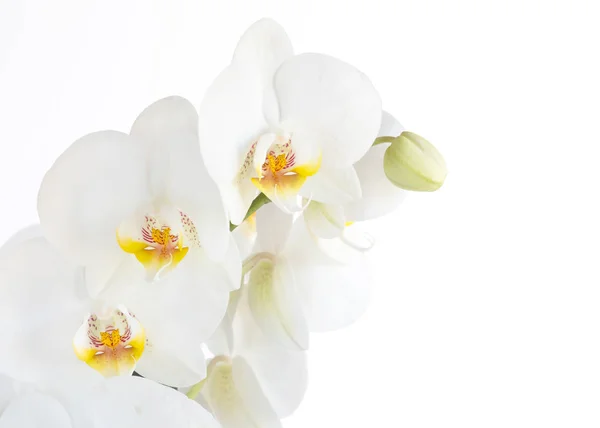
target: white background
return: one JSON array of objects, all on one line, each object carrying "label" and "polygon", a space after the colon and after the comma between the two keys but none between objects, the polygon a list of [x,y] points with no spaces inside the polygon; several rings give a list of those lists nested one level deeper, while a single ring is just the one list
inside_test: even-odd
[{"label": "white background", "polygon": [[431,140],[446,157],[450,172],[445,186],[435,194],[411,194],[399,211],[371,224],[379,245],[371,252],[376,278],[370,310],[358,323],[342,331],[312,336],[309,391],[300,409],[285,422],[285,427],[599,427],[600,417],[599,167],[600,119],[600,15],[595,1],[487,1],[321,0],[91,1],[0,0],[0,240],[36,220],[35,201],[40,179],[56,157],[75,139],[91,131],[110,128],[126,131],[138,113],[150,102],[170,94],[184,95],[197,104],[210,81],[229,61],[236,41],[249,24],[263,16],[275,17],[287,30],[298,52],[321,51],[348,61],[368,74],[384,98],[384,107],[398,117],[405,126]]}]

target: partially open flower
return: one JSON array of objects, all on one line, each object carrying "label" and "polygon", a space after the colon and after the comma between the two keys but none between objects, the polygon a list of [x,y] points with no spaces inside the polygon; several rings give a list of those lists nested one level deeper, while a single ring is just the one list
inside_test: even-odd
[{"label": "partially open flower", "polygon": [[320,248],[301,218],[293,222],[293,216],[284,213],[272,205],[266,205],[257,212],[257,243],[252,256],[246,259],[243,270],[249,272],[247,282],[248,304],[254,320],[264,334],[272,340],[292,349],[307,349],[309,345],[309,332],[334,330],[352,323],[365,311],[369,301],[369,274],[364,254],[343,244],[334,252],[346,256],[344,261],[331,257],[326,248]]},{"label": "partially open flower", "polygon": [[207,377],[202,383],[198,400],[209,409],[224,428],[281,427],[280,419],[289,416],[300,404],[307,387],[307,366],[305,352],[288,349],[270,341],[255,324],[248,305],[246,292],[240,289],[238,299],[232,300],[229,315],[223,321],[215,336],[208,343],[210,351],[216,356],[208,364]]},{"label": "partially open flower", "polygon": [[395,139],[385,152],[384,161],[384,168],[386,176],[394,185],[403,189],[415,191],[434,191],[440,188],[443,184],[447,174],[446,164],[441,154],[431,143],[415,133],[405,131]]}]

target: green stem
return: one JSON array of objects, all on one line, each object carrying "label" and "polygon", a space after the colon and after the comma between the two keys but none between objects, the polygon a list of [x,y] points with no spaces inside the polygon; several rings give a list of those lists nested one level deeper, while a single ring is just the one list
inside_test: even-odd
[{"label": "green stem", "polygon": [[[253,201],[244,218],[244,221],[253,214],[260,208],[265,205],[271,202],[267,196],[262,193],[260,193]],[[230,231],[234,230],[239,226],[230,223]]]},{"label": "green stem", "polygon": [[373,146],[384,143],[390,143],[394,141],[397,137],[387,136],[383,136],[375,139],[374,143],[371,145]]}]

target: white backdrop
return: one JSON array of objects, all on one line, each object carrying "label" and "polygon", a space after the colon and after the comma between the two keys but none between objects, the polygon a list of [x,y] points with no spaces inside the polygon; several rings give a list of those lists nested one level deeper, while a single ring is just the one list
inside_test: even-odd
[{"label": "white backdrop", "polygon": [[370,255],[375,273],[371,309],[358,323],[342,331],[312,336],[309,389],[302,407],[284,423],[285,427],[600,427],[600,248],[599,171],[600,115],[599,13],[597,1],[505,1],[303,0],[135,0],[0,0],[0,214],[2,242],[18,228],[37,221],[35,202],[40,179],[56,157],[75,139],[91,131],[110,128],[126,131],[144,106],[165,95],[180,94],[198,103],[207,85],[229,61],[236,42],[247,26],[264,15],[276,18],[287,30],[298,52],[313,51],[331,54],[353,64],[368,74],[384,98],[384,104],[406,127],[430,139],[446,157],[450,172],[445,186],[435,194],[411,194],[399,211],[371,224],[377,245]]}]

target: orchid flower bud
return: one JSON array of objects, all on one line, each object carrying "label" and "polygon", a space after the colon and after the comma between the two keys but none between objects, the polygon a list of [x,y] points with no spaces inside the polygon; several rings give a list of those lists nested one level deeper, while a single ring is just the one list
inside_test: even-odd
[{"label": "orchid flower bud", "polygon": [[384,157],[384,172],[391,183],[400,188],[413,191],[434,191],[440,188],[443,184],[447,174],[447,168],[443,157],[433,145],[422,137],[414,133],[405,131],[393,141],[386,151]]}]

